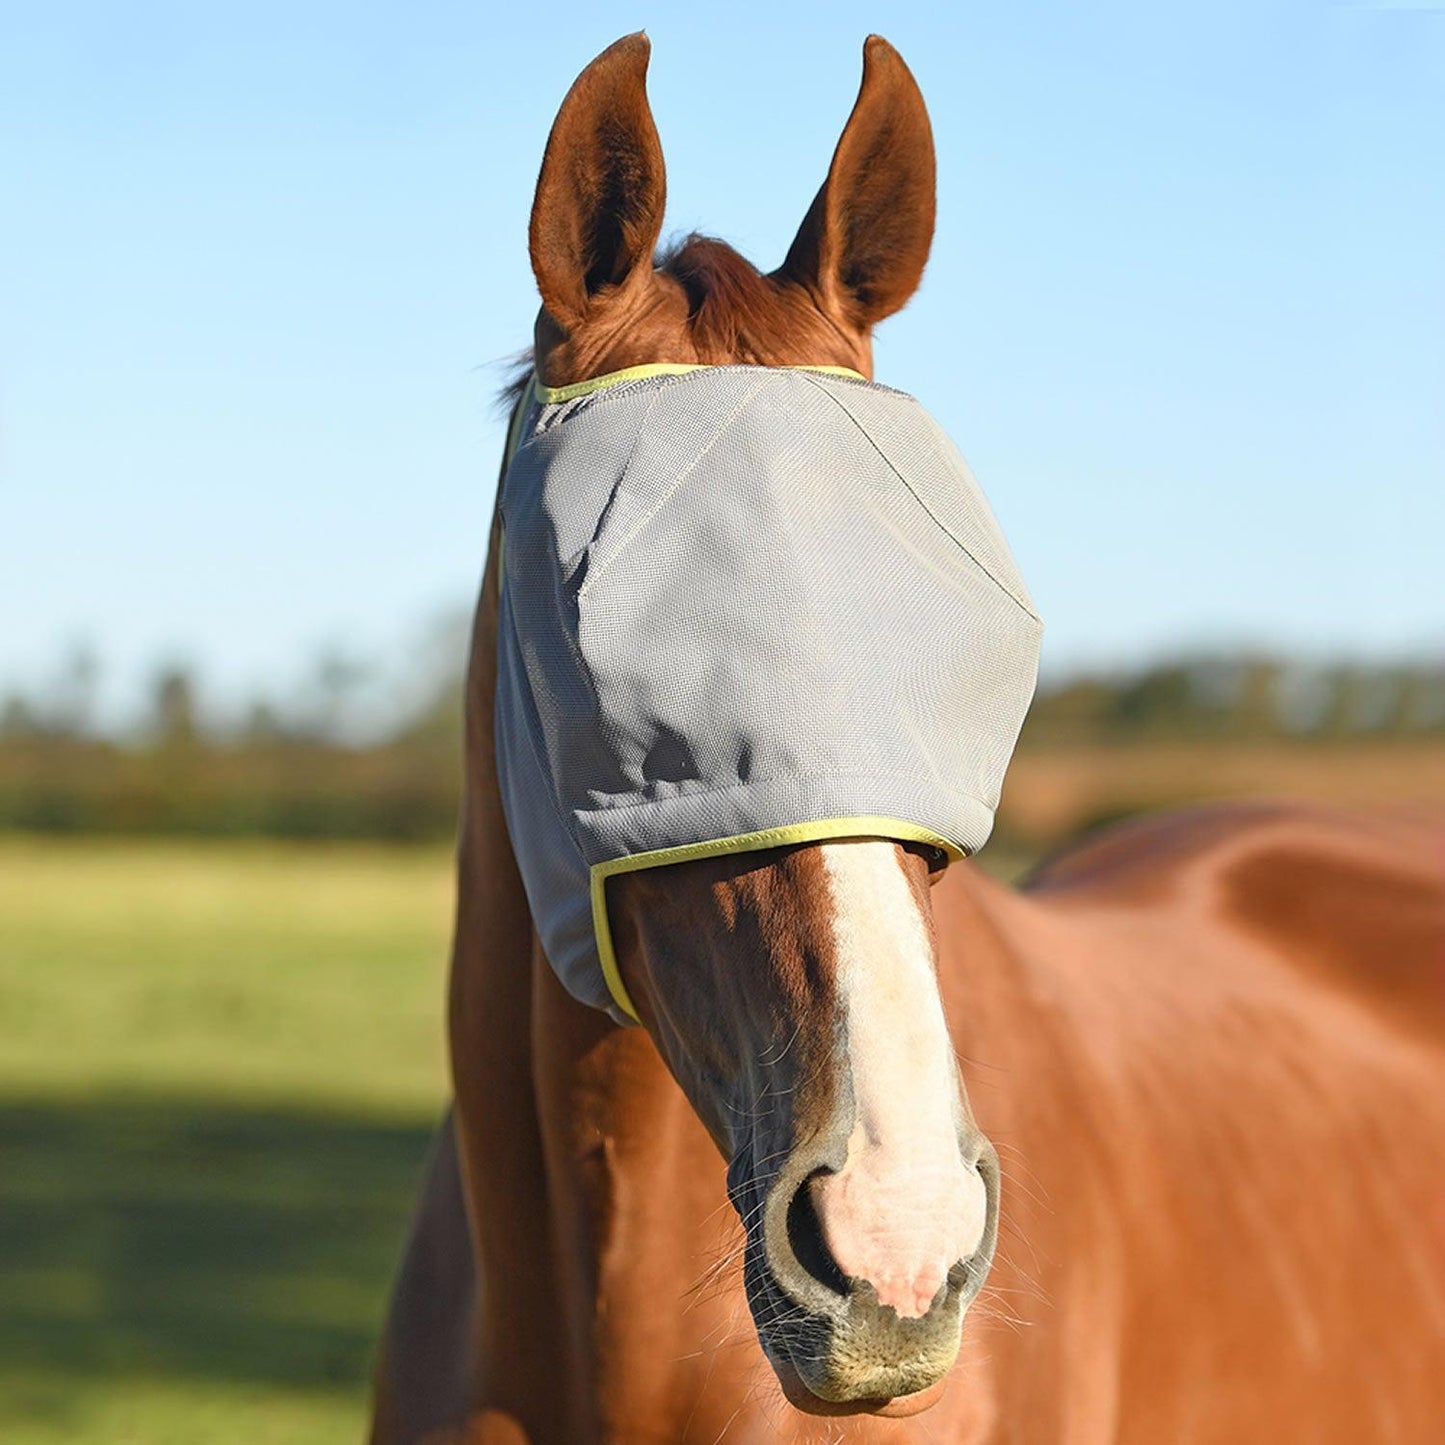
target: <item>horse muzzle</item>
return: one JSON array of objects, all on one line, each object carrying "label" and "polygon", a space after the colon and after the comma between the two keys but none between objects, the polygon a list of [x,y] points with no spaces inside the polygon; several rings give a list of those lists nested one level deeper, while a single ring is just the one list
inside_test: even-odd
[{"label": "horse muzzle", "polygon": [[990,1143],[970,1125],[959,1138],[963,1189],[983,1193],[982,1222],[970,1235],[971,1253],[942,1267],[934,1294],[906,1305],[912,1294],[895,1279],[873,1280],[845,1273],[828,1242],[818,1208],[820,1192],[842,1168],[803,1150],[789,1157],[764,1193],[740,1180],[733,1196],[749,1226],[744,1268],[748,1298],[763,1347],[791,1403],[811,1413],[909,1414],[933,1404],[958,1353],[964,1316],[987,1276],[996,1247],[999,1193],[998,1159]]}]

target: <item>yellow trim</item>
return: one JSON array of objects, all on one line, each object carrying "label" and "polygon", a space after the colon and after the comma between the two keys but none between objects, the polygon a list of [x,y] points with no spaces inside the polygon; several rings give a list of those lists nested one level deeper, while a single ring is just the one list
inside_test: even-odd
[{"label": "yellow trim", "polygon": [[[623,382],[661,376],[673,376],[711,368],[696,364],[666,363],[654,363],[630,367],[593,378],[558,387],[546,387],[537,378],[534,383],[537,399],[543,404],[556,404],[572,400]],[[804,370],[861,380],[867,379],[851,368],[826,365],[811,366],[791,366],[778,369]]]},{"label": "yellow trim", "polygon": [[680,375],[699,369],[696,365],[669,363],[656,363],[636,366],[558,387],[547,387],[538,379],[534,380],[537,399],[544,404],[555,404],[572,400],[622,382],[660,376]]},{"label": "yellow trim", "polygon": [[593,864],[590,871],[591,904],[598,955],[611,998],[626,1015],[640,1022],[637,1011],[620,974],[612,941],[606,905],[606,882],[609,877],[644,869],[703,858],[850,837],[877,837],[928,844],[941,850],[952,862],[967,856],[963,850],[940,834],[902,820],[872,814],[800,823],[692,844],[653,850]]}]

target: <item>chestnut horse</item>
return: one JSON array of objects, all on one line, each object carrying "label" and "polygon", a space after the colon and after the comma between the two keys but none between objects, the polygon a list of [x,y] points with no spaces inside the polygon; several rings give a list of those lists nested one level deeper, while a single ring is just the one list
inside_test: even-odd
[{"label": "chestnut horse", "polygon": [[[682,863],[613,878],[608,899],[619,967],[645,1027],[620,1027],[565,994],[537,943],[500,806],[492,724],[498,592],[496,527],[471,652],[450,1029],[456,1099],[430,1162],[377,1368],[374,1442],[946,1440],[1044,1445],[1445,1440],[1445,833],[1423,822],[1238,807],[1138,822],[1075,848],[1015,892],[960,862],[935,881],[911,847],[870,837]],[[935,162],[926,110],[910,72],[884,40],[867,41],[862,89],[827,176],[781,269],[763,276],[723,243],[696,237],[655,263],[664,205],[664,165],[644,90],[649,44],[633,35],[594,60],[566,96],[544,156],[531,224],[531,258],[542,298],[534,360],[541,381],[556,386],[648,362],[836,365],[871,374],[870,329],[916,290],[932,239]]]}]

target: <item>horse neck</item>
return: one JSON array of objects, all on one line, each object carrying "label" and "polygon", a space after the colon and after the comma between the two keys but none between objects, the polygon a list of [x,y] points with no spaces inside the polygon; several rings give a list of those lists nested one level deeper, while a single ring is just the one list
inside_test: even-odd
[{"label": "horse neck", "polygon": [[938,979],[950,1031],[981,1127],[1002,1148],[1033,1115],[1078,1110],[1077,1094],[1089,1077],[1088,1014],[1068,919],[1057,917],[1038,899],[995,880],[971,861],[952,865],[933,891]]},{"label": "horse neck", "polygon": [[[576,1002],[558,988],[555,997],[547,985],[553,979],[540,947],[506,825],[497,773],[494,724],[500,596],[500,512],[493,520],[487,564],[472,631],[465,698],[464,781],[459,830],[456,938],[451,977],[450,1022],[454,1080],[459,1094],[496,1083],[486,1061],[497,1058],[510,1078],[530,1077],[558,1031],[592,1040],[618,1031],[603,1015]],[[542,1033],[538,1015],[546,1013],[547,1033]]]},{"label": "horse neck", "polygon": [[[596,1343],[581,1333],[603,1291],[633,1288],[636,1269],[618,1270],[614,1232],[622,1214],[658,1212],[642,1224],[663,1258],[692,1259],[696,1251],[675,1238],[689,1214],[673,1206],[680,1192],[710,1192],[693,1213],[706,1218],[726,1202],[714,1149],[644,1030],[618,1027],[602,1013],[578,1003],[563,989],[541,951],[505,825],[495,760],[493,713],[497,665],[499,524],[494,520],[489,558],[473,629],[466,701],[465,783],[459,836],[457,914],[450,989],[450,1046],[459,1144],[480,1277],[486,1280],[478,1329],[485,1390],[504,1408],[511,1400],[530,1419],[543,1401],[557,1416],[539,1423],[540,1439],[588,1433],[565,1412],[598,1395]],[[558,1393],[555,1382],[564,1357],[573,1389]],[[639,1320],[657,1307],[642,1299],[630,1301]]]}]

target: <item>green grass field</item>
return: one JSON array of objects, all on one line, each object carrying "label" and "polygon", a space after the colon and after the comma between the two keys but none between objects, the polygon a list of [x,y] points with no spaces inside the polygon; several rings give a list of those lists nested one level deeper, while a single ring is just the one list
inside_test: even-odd
[{"label": "green grass field", "polygon": [[83,1441],[202,1445],[212,1442],[357,1442],[363,1431],[370,1355],[421,1163],[444,1093],[442,1002],[451,895],[450,862],[445,850],[154,843],[56,843],[0,838],[0,1440],[12,1445]]},{"label": "green grass field", "polygon": [[[370,1359],[424,1155],[444,1098],[443,995],[452,888],[450,854],[438,849],[173,842],[56,842],[0,836],[0,1443],[104,1442],[108,1445],[325,1445],[362,1439]],[[994,851],[984,861],[1010,874],[1022,861]]]}]

